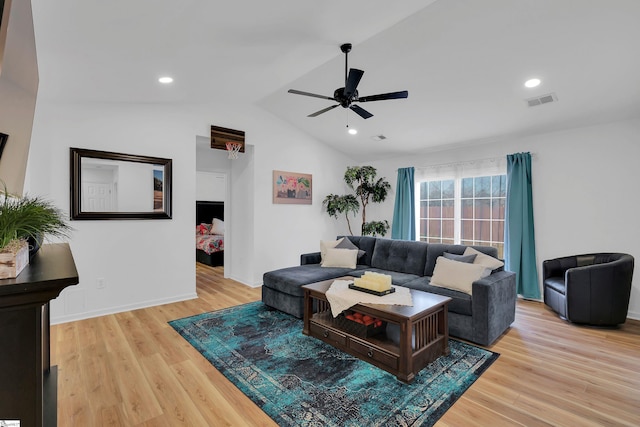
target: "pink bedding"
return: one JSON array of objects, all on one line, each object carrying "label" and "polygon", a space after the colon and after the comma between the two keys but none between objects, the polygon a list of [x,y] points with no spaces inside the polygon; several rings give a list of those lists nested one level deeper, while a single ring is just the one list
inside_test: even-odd
[{"label": "pink bedding", "polygon": [[217,234],[208,234],[206,228],[202,227],[203,223],[202,225],[196,227],[196,248],[201,250],[208,254],[215,252],[224,251],[224,236]]}]

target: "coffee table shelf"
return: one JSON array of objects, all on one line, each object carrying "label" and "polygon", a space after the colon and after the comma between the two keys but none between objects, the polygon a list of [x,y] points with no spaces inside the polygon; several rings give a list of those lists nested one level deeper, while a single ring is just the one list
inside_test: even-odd
[{"label": "coffee table shelf", "polygon": [[346,330],[333,317],[325,294],[334,280],[330,280],[303,286],[305,294],[304,326],[303,333],[321,340],[343,351],[370,363],[393,374],[402,381],[410,383],[419,371],[439,356],[449,354],[447,315],[447,305],[450,298],[411,289],[413,306],[358,304],[351,309],[387,322],[387,331],[371,337],[356,336]]}]

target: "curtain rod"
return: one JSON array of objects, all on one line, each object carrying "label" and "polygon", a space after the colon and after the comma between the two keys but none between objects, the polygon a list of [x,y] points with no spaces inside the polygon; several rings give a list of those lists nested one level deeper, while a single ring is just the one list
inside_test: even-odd
[{"label": "curtain rod", "polygon": [[[427,169],[448,167],[455,166],[473,165],[478,163],[487,162],[491,162],[506,161],[506,155],[504,156],[478,159],[463,161],[454,162],[439,164],[423,166],[416,166],[415,168],[419,170],[422,169]],[[537,159],[537,154],[530,152],[532,160]]]}]

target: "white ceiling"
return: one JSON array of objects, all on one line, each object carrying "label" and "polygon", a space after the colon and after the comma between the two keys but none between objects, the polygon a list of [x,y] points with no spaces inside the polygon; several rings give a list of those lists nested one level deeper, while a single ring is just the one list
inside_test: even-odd
[{"label": "white ceiling", "polygon": [[[255,104],[318,139],[362,161],[500,139],[640,116],[640,54],[640,0],[406,0],[392,3],[385,0],[333,0],[318,2],[294,0],[257,1],[163,0],[32,0],[40,76],[39,98],[68,102],[185,103],[229,102]],[[366,71],[358,89],[360,96],[408,89],[409,99],[362,103],[375,116],[367,120],[339,107],[313,119],[305,116],[332,104],[325,100],[286,93],[290,88],[332,96],[334,90],[344,85],[344,56],[338,48],[344,42],[354,43],[348,65]],[[524,99],[555,92],[559,102],[528,109]],[[532,90],[522,86],[527,77],[542,78],[542,85]],[[172,75],[176,82],[166,87],[156,82],[161,75]],[[360,132],[357,136],[346,135],[346,121]],[[386,135],[385,141],[372,141],[371,135]]]}]

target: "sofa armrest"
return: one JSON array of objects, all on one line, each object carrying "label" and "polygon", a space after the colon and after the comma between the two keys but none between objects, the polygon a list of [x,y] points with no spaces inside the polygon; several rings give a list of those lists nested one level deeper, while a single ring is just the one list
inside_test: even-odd
[{"label": "sofa armrest", "polygon": [[321,253],[319,252],[316,252],[312,253],[302,254],[300,258],[300,265],[313,264],[320,264],[321,262]]},{"label": "sofa armrest", "polygon": [[485,278],[473,282],[472,289],[473,334],[477,342],[488,346],[505,331],[514,321],[517,295],[515,273],[507,271],[499,271]]}]

